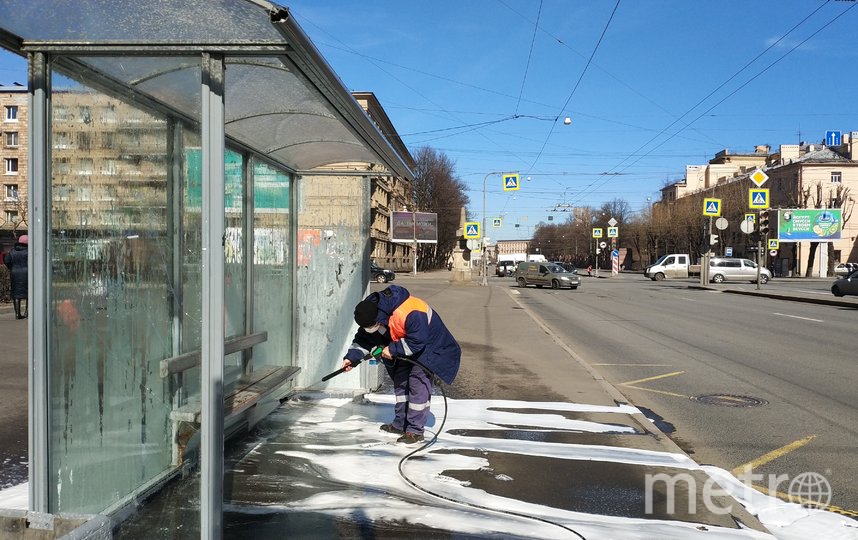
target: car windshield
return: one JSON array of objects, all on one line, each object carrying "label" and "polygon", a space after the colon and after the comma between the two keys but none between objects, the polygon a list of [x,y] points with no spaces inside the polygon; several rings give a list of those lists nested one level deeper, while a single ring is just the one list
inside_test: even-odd
[{"label": "car windshield", "polygon": [[559,273],[566,272],[566,271],[562,266],[555,264],[546,265],[549,272],[555,273]]}]

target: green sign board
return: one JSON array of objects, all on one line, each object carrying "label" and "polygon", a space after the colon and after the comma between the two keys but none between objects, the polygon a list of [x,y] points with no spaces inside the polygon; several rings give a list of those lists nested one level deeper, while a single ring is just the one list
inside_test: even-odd
[{"label": "green sign board", "polygon": [[837,240],[841,238],[842,226],[842,214],[841,209],[787,209],[778,211],[778,238],[780,242],[807,241],[818,241]]}]

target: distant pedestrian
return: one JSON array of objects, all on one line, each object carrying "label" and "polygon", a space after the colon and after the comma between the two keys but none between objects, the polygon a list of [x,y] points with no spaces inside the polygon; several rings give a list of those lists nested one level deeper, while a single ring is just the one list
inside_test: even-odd
[{"label": "distant pedestrian", "polygon": [[28,235],[22,235],[10,252],[3,257],[3,261],[10,271],[10,295],[13,301],[16,319],[22,319],[27,318],[28,274]]},{"label": "distant pedestrian", "polygon": [[589,278],[590,277],[592,276],[592,265],[588,265],[587,270]]}]

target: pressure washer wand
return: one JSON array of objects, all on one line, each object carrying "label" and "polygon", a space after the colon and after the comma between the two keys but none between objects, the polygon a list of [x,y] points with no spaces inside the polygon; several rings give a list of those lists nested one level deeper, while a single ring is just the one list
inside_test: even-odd
[{"label": "pressure washer wand", "polygon": [[[364,356],[361,360],[353,361],[349,367],[353,368],[357,366],[365,360],[376,360],[381,357],[381,354],[384,348],[380,346],[376,346]],[[322,383],[346,371],[347,367],[343,367],[327,375],[321,379]]]}]

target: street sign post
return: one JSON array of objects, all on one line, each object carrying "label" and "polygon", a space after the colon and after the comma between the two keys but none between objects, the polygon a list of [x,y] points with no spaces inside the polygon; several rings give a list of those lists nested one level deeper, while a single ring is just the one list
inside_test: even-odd
[{"label": "street sign post", "polygon": [[703,215],[711,217],[717,217],[721,216],[721,199],[713,198],[705,198],[704,201]]},{"label": "street sign post", "polygon": [[769,178],[765,172],[760,169],[756,169],[749,177],[757,186],[757,187],[761,187]]},{"label": "street sign post", "polygon": [[842,135],[841,131],[826,131],[825,139],[826,141],[826,146],[837,146],[841,145]]},{"label": "street sign post", "polygon": [[749,189],[749,208],[754,209],[765,209],[769,208],[769,188],[760,188],[758,189]]},{"label": "street sign post", "polygon": [[520,179],[519,174],[515,173],[511,173],[509,174],[505,174],[502,176],[503,180],[503,187],[504,191],[512,191],[520,189]]}]

